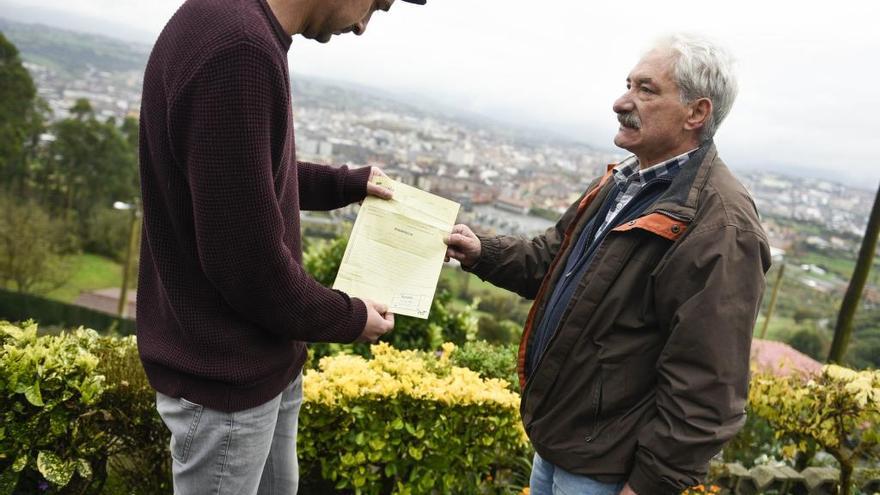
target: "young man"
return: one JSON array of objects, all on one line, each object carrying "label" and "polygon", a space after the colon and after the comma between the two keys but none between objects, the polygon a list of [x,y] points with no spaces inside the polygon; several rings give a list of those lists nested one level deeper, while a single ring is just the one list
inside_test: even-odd
[{"label": "young man", "polygon": [[306,355],[305,342],[374,342],[393,327],[394,319],[384,306],[321,287],[301,267],[300,209],[328,210],[362,200],[367,193],[388,199],[391,191],[368,184],[369,177],[382,173],[378,168],[334,168],[296,161],[287,53],[295,33],[325,43],[335,34],[364,32],[374,10],[389,10],[394,0],[187,0],[168,23],[156,43],[145,74],[141,115],[140,154],[144,223],[138,294],[138,347],[145,371],[157,394],[157,409],[170,430],[175,493],[249,494],[262,493],[292,494],[297,492],[296,429],[302,394],[301,371]]},{"label": "young man", "polygon": [[770,260],[768,243],[751,198],[722,162],[711,137],[732,106],[737,89],[728,54],[711,42],[681,35],[668,38],[646,54],[626,78],[626,91],[612,106],[621,125],[613,142],[634,154],[609,170],[562,217],[555,227],[532,240],[510,237],[477,237],[464,224],[454,227],[447,254],[484,279],[535,300],[524,330],[519,359],[522,394],[521,413],[526,430],[536,450],[531,479],[532,494],[627,495],[672,495],[701,482],[710,460],[744,423],[748,383],[750,341]]}]

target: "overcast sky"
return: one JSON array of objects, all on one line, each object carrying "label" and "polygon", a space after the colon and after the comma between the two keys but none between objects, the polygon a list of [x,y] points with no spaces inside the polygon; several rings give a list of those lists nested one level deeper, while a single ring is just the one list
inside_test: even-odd
[{"label": "overcast sky", "polygon": [[[787,167],[789,171],[806,170],[873,189],[880,178],[880,124],[880,72],[877,61],[880,56],[880,2],[843,0],[822,2],[777,0],[725,2],[696,1],[480,0],[428,0],[428,6],[419,6],[397,1],[389,13],[377,13],[364,36],[347,35],[324,45],[297,37],[289,55],[293,73],[343,80],[414,94],[499,118],[548,128],[610,150],[617,124],[611,109],[612,102],[624,90],[625,76],[647,46],[660,35],[680,30],[706,34],[726,44],[738,59],[739,98],[715,138],[724,159],[736,168]],[[155,37],[182,1],[178,0],[40,0],[42,7],[98,19],[142,37]]]}]

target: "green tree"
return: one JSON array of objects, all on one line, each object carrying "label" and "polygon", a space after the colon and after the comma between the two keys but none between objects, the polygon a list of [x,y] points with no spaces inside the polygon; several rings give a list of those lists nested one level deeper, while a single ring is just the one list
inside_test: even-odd
[{"label": "green tree", "polygon": [[112,120],[103,123],[97,119],[88,100],[78,100],[70,111],[71,117],[55,123],[51,129],[55,137],[48,149],[48,157],[41,182],[44,186],[43,201],[50,206],[52,212],[66,218],[75,217],[79,222],[79,233],[84,236],[87,232],[87,223],[97,207],[111,204],[117,200],[130,201],[138,195],[138,174],[135,150],[132,146],[133,139]]},{"label": "green tree", "polygon": [[0,193],[0,285],[11,287],[20,292],[43,293],[61,286],[69,279],[71,272],[65,256],[76,249],[76,240],[70,237],[64,223],[50,218],[39,205],[31,201],[21,201],[4,193]]},{"label": "green tree", "polygon": [[873,260],[877,245],[878,235],[880,231],[880,188],[878,188],[855,268],[841,306],[836,325],[834,336],[828,358],[828,363],[842,363],[852,332],[852,325]]},{"label": "green tree", "polygon": [[802,328],[794,333],[789,339],[787,343],[797,350],[817,360],[821,360],[825,344],[821,336],[815,330],[806,328]]},{"label": "green tree", "polygon": [[139,146],[139,120],[128,115],[123,121],[120,128],[127,142],[130,149],[137,153]]},{"label": "green tree", "polygon": [[44,126],[44,115],[48,110],[44,102],[37,98],[35,85],[27,70],[23,67],[17,48],[0,33],[0,184],[16,188],[21,194],[26,186],[28,172],[29,156],[36,147]]}]

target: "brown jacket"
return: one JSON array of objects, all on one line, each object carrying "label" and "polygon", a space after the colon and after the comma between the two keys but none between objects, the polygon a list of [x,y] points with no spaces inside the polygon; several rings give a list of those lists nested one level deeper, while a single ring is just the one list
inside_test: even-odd
[{"label": "brown jacket", "polygon": [[618,226],[603,241],[572,298],[533,375],[526,378],[522,372],[534,322],[540,321],[550,294],[581,231],[600,208],[613,184],[609,172],[590,186],[584,196],[565,213],[554,228],[531,240],[506,236],[482,238],[482,255],[471,270],[481,278],[535,300],[524,330],[519,359],[522,392],[521,413],[525,428],[539,455],[565,470],[609,482],[626,480],[639,495],[675,494],[702,481],[709,461],[744,423],[748,384],[750,342],[770,262],[769,246],[751,197],[717,156],[715,145],[709,145],[704,157],[685,164],[668,188],[637,220]]}]

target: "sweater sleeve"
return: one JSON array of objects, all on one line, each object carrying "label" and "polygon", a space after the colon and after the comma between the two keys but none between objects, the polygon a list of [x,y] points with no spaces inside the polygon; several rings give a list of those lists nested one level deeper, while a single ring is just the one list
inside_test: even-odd
[{"label": "sweater sleeve", "polygon": [[277,157],[277,143],[283,142],[282,132],[288,132],[287,84],[283,69],[260,47],[244,41],[220,50],[200,66],[170,105],[169,133],[175,145],[175,159],[182,167],[189,183],[198,262],[205,276],[237,314],[265,330],[296,340],[316,342],[351,342],[360,335],[366,320],[366,308],[362,302],[321,286],[306,273],[284,241],[286,228],[274,182],[273,156]]},{"label": "sweater sleeve", "polygon": [[299,182],[300,208],[304,210],[319,210],[324,211],[339,208],[364,199],[366,195],[366,189],[371,167],[363,167],[356,169],[350,169],[346,166],[334,167],[306,162],[297,162]]}]

